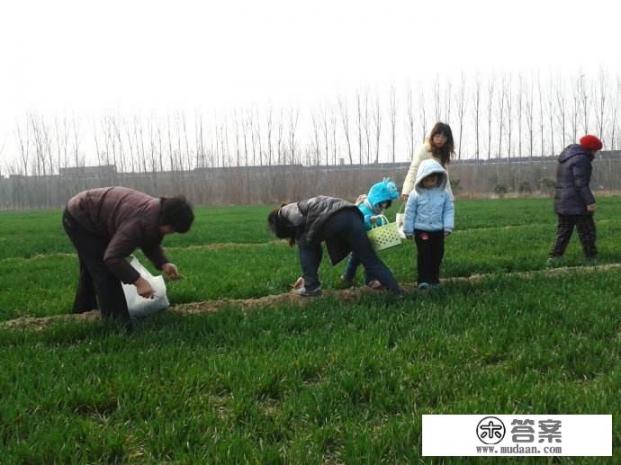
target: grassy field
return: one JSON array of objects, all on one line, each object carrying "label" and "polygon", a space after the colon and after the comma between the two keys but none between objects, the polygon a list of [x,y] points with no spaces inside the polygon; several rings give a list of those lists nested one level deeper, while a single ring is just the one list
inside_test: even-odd
[{"label": "grassy field", "polygon": [[[556,225],[549,199],[458,201],[455,233],[448,239],[443,275],[450,278],[490,272],[485,280],[450,282],[440,292],[410,295],[400,302],[379,294],[346,303],[327,296],[304,307],[276,305],[251,312],[232,307],[214,314],[188,316],[166,313],[144,321],[130,337],[101,322],[63,322],[43,331],[0,329],[0,464],[156,464],[249,464],[389,464],[490,463],[490,459],[434,459],[420,457],[422,413],[613,413],[614,449],[613,458],[501,459],[502,463],[620,463],[621,317],[619,299],[621,272],[616,270],[516,277],[511,271],[543,270]],[[249,298],[284,292],[299,272],[295,250],[272,240],[265,228],[266,207],[200,208],[193,232],[167,241],[170,256],[186,277],[169,285],[171,301],[178,303],[233,297]],[[1,213],[0,225],[0,320],[66,313],[72,302],[78,262],[60,227],[59,212]],[[621,198],[604,198],[597,216],[601,262],[621,262]],[[409,244],[381,255],[402,282],[415,281],[414,248]],[[321,271],[324,287],[334,287],[344,264],[334,268],[325,264]],[[568,264],[581,264],[581,252],[575,239],[568,252]]]}]

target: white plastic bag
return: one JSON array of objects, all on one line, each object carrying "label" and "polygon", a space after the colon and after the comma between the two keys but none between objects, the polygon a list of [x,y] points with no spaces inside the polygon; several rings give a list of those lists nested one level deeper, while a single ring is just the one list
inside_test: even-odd
[{"label": "white plastic bag", "polygon": [[405,214],[404,212],[406,203],[404,202],[396,215],[395,221],[397,225],[398,229],[399,235],[401,239],[406,240],[407,238],[404,232],[404,226]]},{"label": "white plastic bag", "polygon": [[396,216],[396,221],[398,228],[398,232],[401,239],[406,240],[407,238],[405,233],[404,232],[404,222],[405,214],[403,213],[397,213]]},{"label": "white plastic bag", "polygon": [[145,298],[137,294],[137,287],[132,284],[123,284],[123,289],[127,303],[130,317],[134,318],[139,317],[143,317],[154,314],[163,310],[169,306],[169,301],[166,294],[166,285],[162,276],[154,276],[141,264],[137,258],[132,255],[129,264],[140,273],[141,277],[148,281],[154,291],[154,298]]}]

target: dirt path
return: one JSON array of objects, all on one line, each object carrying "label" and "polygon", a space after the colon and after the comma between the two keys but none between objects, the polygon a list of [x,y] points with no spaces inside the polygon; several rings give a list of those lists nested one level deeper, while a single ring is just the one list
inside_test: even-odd
[{"label": "dirt path", "polygon": [[[285,293],[249,299],[230,299],[210,300],[172,306],[168,311],[180,315],[203,314],[216,312],[227,307],[234,307],[246,310],[253,310],[281,304],[289,304],[301,306],[313,301],[313,299],[299,297],[290,293]],[[22,317],[0,323],[0,329],[23,329],[42,330],[58,322],[67,321],[92,321],[97,320],[101,317],[97,310],[81,314],[56,315],[47,317]],[[621,270],[621,262],[594,266],[568,267],[507,273],[503,274],[521,278],[528,278],[541,275],[548,276],[556,276],[573,272],[589,273],[616,270]],[[326,290],[323,295],[332,296],[344,301],[354,301],[364,294],[371,294],[377,292],[365,287],[340,290]],[[499,274],[491,274],[477,274],[466,277],[455,277],[444,279],[444,283],[459,282],[469,282],[476,283]],[[416,287],[411,282],[402,286],[408,291],[413,291]]]}]

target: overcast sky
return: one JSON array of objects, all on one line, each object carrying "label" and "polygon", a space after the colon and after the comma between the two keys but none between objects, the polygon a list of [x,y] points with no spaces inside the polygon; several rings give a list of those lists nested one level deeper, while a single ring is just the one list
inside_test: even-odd
[{"label": "overcast sky", "polygon": [[307,104],[364,86],[386,86],[404,81],[430,79],[436,75],[498,71],[570,71],[603,67],[615,73],[621,70],[621,43],[618,1],[452,0],[439,1],[283,0],[164,1],[150,0],[3,0],[0,6],[0,145],[13,135],[15,120],[30,111],[47,115],[78,114],[81,118],[111,112],[173,111],[201,108],[229,108],[252,103]]}]

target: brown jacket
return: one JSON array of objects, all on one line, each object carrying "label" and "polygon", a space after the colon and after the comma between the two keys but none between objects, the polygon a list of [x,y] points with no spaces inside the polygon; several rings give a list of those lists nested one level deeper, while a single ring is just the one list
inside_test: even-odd
[{"label": "brown jacket", "polygon": [[82,192],[68,200],[67,211],[80,226],[90,233],[106,241],[107,245],[103,260],[112,273],[125,283],[134,283],[139,277],[139,273],[124,260],[137,248],[141,248],[147,258],[159,269],[168,261],[161,247],[163,236],[159,230],[161,199],[124,187],[93,188]]}]

